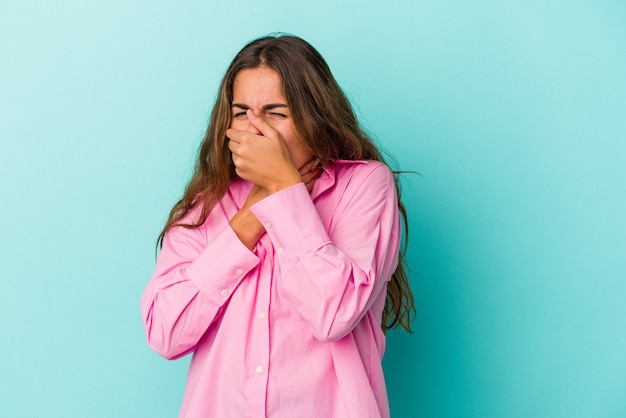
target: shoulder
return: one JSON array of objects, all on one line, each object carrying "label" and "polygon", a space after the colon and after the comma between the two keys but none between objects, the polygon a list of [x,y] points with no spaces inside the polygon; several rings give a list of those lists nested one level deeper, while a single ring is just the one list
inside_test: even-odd
[{"label": "shoulder", "polygon": [[334,174],[333,203],[338,211],[353,214],[350,216],[360,216],[354,214],[355,210],[368,214],[374,214],[379,217],[392,218],[391,212],[397,207],[397,198],[395,178],[389,167],[381,162],[368,160],[364,161],[343,161],[339,160],[334,162],[332,170]]},{"label": "shoulder", "polygon": [[358,187],[362,185],[386,187],[394,184],[395,180],[392,172],[388,166],[382,162],[369,160],[357,160],[353,161],[341,160],[334,161],[335,179],[338,185],[342,184],[346,186]]},{"label": "shoulder", "polygon": [[334,176],[334,191],[340,195],[342,200],[349,202],[371,200],[372,202],[386,200],[394,201],[396,198],[396,187],[395,178],[392,172],[386,164],[378,161],[365,160],[347,161],[339,160],[334,162],[332,169]]}]

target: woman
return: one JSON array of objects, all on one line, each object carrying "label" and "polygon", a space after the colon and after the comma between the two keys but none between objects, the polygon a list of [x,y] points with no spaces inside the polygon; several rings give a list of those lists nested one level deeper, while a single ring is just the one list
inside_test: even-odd
[{"label": "woman", "polygon": [[180,417],[388,417],[389,410],[381,362],[385,346],[384,330],[399,324],[408,330],[413,300],[403,268],[403,255],[400,249],[401,224],[399,212],[404,215],[394,175],[384,163],[378,150],[360,127],[350,105],[320,54],[302,39],[291,36],[271,36],[255,40],[243,48],[234,59],[223,78],[193,175],[181,200],[173,208],[158,241],[162,247],[153,276],[142,297],[142,309],[149,345],[162,356],[173,360],[193,352]]}]

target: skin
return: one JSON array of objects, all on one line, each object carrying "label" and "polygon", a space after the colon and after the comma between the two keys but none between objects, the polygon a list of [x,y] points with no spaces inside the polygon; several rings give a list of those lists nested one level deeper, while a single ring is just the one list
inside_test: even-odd
[{"label": "skin", "polygon": [[274,70],[264,67],[241,71],[235,78],[233,86],[232,118],[230,127],[227,131],[229,146],[238,176],[254,184],[243,206],[230,221],[230,225],[244,245],[252,250],[265,231],[263,225],[250,210],[250,207],[269,195],[302,182],[306,185],[310,193],[315,181],[321,173],[319,163],[310,150],[300,139],[297,134],[291,118],[288,104],[283,92],[280,76]]}]

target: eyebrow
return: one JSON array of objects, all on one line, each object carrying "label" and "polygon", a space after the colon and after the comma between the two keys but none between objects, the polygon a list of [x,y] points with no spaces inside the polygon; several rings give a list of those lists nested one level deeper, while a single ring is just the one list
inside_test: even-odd
[{"label": "eyebrow", "polygon": [[[262,106],[262,110],[266,111],[278,108],[287,108],[289,107],[285,104],[281,103],[272,103]],[[241,109],[246,110],[250,109],[250,106],[240,103],[233,103],[230,108],[236,107]]]}]

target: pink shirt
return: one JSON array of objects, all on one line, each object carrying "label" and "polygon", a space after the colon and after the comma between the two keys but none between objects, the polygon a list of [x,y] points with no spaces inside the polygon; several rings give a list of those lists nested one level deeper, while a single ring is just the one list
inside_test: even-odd
[{"label": "pink shirt", "polygon": [[282,190],[257,203],[251,209],[267,230],[252,252],[242,244],[228,223],[244,202],[253,184],[242,180],[235,181],[201,227],[194,229],[174,228],[166,235],[154,275],[142,296],[142,309],[149,346],[167,359],[175,359],[193,352],[180,417],[256,417],[289,418],[314,417],[337,418],[389,417],[389,409],[381,362],[385,346],[385,337],[381,330],[381,318],[386,296],[386,285],[397,265],[400,236],[400,225],[393,175],[384,164],[368,161],[338,161],[325,168],[310,194],[303,183]]}]

